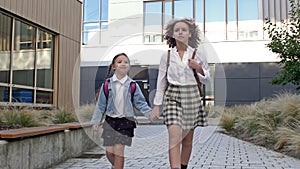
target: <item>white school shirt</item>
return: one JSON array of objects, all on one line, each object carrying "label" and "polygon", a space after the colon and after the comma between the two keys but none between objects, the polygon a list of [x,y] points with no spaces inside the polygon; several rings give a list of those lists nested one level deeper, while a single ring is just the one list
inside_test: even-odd
[{"label": "white school shirt", "polygon": [[[170,62],[167,74],[167,78],[169,83],[175,85],[181,86],[190,85],[197,85],[192,69],[188,65],[188,59],[191,58],[194,51],[194,49],[189,46],[185,52],[184,53],[182,60],[181,60],[176,47],[172,48],[170,52]],[[165,52],[160,61],[158,78],[157,79],[157,89],[154,100],[154,105],[162,105],[164,93],[166,89],[167,85],[166,77],[167,57],[167,52]],[[203,84],[207,84],[210,80],[210,76],[208,64],[206,58],[201,52],[202,51],[197,50],[195,57],[195,59],[202,67],[204,72],[204,76],[199,73],[198,74],[200,80]]]},{"label": "white school shirt", "polygon": [[112,78],[112,79],[114,82],[117,81],[116,84],[116,94],[114,99],[113,97],[115,107],[115,111],[113,115],[110,117],[124,117],[124,84],[128,77],[127,75],[121,79],[117,79],[116,75],[114,74]]}]

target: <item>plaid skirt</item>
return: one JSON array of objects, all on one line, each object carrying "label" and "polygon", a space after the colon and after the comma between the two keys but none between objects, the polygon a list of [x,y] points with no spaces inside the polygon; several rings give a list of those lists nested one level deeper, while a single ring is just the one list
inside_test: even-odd
[{"label": "plaid skirt", "polygon": [[170,84],[167,89],[164,98],[163,107],[163,111],[164,123],[167,125],[172,125],[176,124],[181,126],[183,130],[194,129],[198,126],[203,126],[201,127],[207,126],[206,114],[203,109],[199,92],[197,85],[179,86],[174,85]]},{"label": "plaid skirt", "polygon": [[102,136],[101,136],[103,139],[103,146],[113,146],[117,144],[128,145],[126,146],[131,146],[132,142],[132,138],[134,135],[134,130],[136,127],[136,123],[134,118],[132,117],[115,118],[107,116],[106,115],[105,121],[103,125],[103,129]]}]

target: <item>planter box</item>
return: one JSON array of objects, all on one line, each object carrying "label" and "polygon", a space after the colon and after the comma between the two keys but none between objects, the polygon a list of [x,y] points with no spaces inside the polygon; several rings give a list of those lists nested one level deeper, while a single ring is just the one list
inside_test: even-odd
[{"label": "planter box", "polygon": [[[0,131],[0,137],[8,136],[12,138],[0,138],[0,168],[3,169],[19,168],[26,169],[39,169],[48,168],[59,163],[64,161],[70,158],[75,157],[81,156],[83,152],[98,145],[100,141],[100,132],[94,132],[90,125],[84,126],[83,126],[74,123],[70,124],[66,124],[58,125],[55,127],[51,126],[48,134],[43,129],[46,127],[41,127],[42,129],[36,128],[36,131],[44,131],[39,133],[32,131],[33,129],[27,131],[31,131],[27,137],[25,131],[21,132],[20,129],[11,130],[11,132],[18,131],[14,134],[18,133],[20,137],[15,137],[17,136],[12,134],[8,135],[2,135],[10,132],[8,131]],[[57,127],[62,129],[57,131]],[[54,132],[53,128],[56,129]],[[34,135],[31,133],[35,133]]]}]

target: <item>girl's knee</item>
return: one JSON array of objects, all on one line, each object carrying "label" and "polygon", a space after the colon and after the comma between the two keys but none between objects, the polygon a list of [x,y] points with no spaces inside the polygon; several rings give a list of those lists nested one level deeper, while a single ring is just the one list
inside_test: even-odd
[{"label": "girl's knee", "polygon": [[123,145],[115,145],[114,149],[114,153],[115,155],[123,157],[124,155],[125,146]]}]

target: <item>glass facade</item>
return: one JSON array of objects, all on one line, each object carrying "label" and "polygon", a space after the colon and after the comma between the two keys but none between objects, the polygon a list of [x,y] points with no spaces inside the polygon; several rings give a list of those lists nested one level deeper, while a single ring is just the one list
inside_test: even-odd
[{"label": "glass facade", "polygon": [[11,103],[22,103],[49,105],[53,105],[53,78],[54,68],[53,64],[54,56],[54,35],[51,33],[37,26],[26,23],[26,22],[0,12],[0,56],[1,60],[0,65],[0,102]]},{"label": "glass facade", "polygon": [[[280,9],[286,8],[288,5],[288,0],[278,0],[274,1],[266,0],[169,0],[163,1],[160,0],[156,1],[144,1],[144,25],[145,29],[144,36],[145,36],[144,43],[153,43],[155,39],[150,36],[160,36],[156,34],[154,35],[148,32],[146,28],[149,27],[149,20],[154,20],[154,18],[149,16],[149,14],[153,16],[155,11],[155,20],[158,21],[156,26],[162,29],[165,24],[168,21],[173,18],[180,18],[185,17],[190,18],[194,18],[205,36],[210,42],[230,41],[253,40],[260,40],[265,39],[263,29],[264,18],[270,18],[271,20],[278,21],[286,19],[286,14],[282,13]],[[161,39],[157,39],[155,42],[161,42]],[[162,20],[164,22],[158,22]],[[275,11],[277,11],[275,16]],[[274,9],[276,10],[269,10]]]},{"label": "glass facade", "polygon": [[[263,30],[264,24],[264,19],[268,18],[276,20],[282,20],[286,19],[286,15],[282,13],[280,9],[285,8],[288,6],[287,0],[277,0],[273,1],[267,0],[165,0],[144,0],[144,44],[150,44],[155,43],[162,44],[164,43],[162,38],[159,39],[155,37],[162,37],[164,32],[163,31],[164,26],[173,18],[194,18],[207,41],[214,43],[233,41],[254,41],[267,39]],[[207,99],[213,98],[214,89],[213,82],[214,77],[211,77],[211,84],[206,85],[205,87]],[[214,64],[210,65],[211,75],[214,76]]]},{"label": "glass facade", "polygon": [[[83,34],[82,32],[83,40],[83,45],[89,44],[88,43],[92,36],[97,35],[101,36],[101,30],[106,29],[108,29],[108,0],[83,0]],[[101,39],[100,36],[99,39]]]}]

